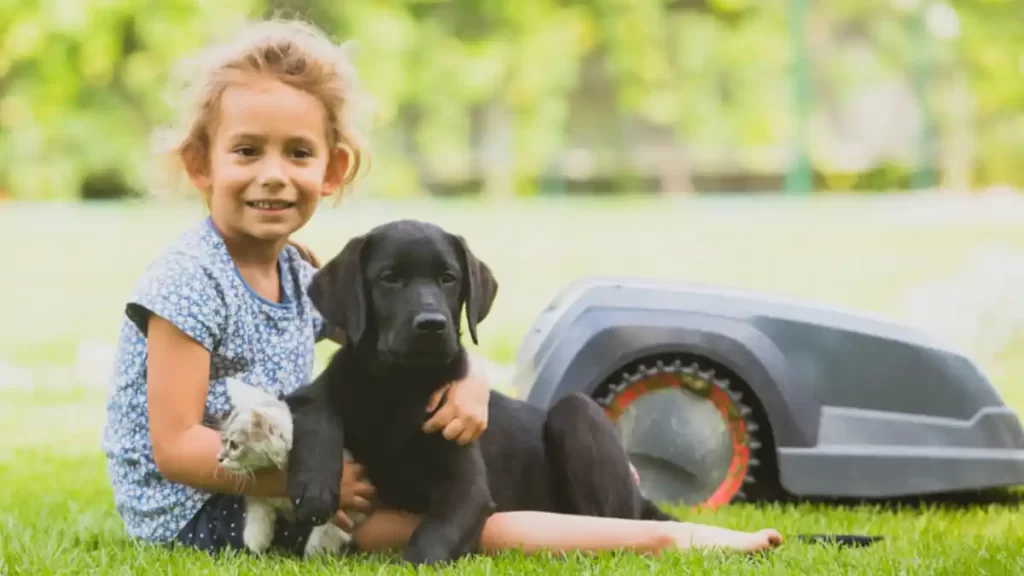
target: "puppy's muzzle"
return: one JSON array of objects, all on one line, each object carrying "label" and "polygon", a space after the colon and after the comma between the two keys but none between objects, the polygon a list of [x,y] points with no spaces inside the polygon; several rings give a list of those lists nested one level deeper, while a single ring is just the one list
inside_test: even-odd
[{"label": "puppy's muzzle", "polygon": [[415,315],[413,319],[413,327],[418,334],[428,336],[441,334],[448,328],[448,322],[446,317],[442,314],[438,312],[422,312]]}]

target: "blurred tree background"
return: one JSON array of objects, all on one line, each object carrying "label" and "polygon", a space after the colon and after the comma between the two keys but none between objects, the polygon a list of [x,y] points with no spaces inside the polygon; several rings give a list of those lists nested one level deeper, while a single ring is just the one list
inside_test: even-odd
[{"label": "blurred tree background", "polygon": [[279,13],[310,19],[340,40],[356,40],[357,66],[379,105],[374,134],[374,168],[365,184],[370,194],[385,196],[479,194],[492,197],[538,194],[681,194],[710,191],[891,190],[938,186],[966,189],[999,184],[1024,185],[1024,163],[1018,160],[1024,136],[1024,0],[536,0],[0,0],[0,196],[27,199],[126,197],[146,193],[149,132],[169,118],[162,91],[173,61],[245,19]]}]

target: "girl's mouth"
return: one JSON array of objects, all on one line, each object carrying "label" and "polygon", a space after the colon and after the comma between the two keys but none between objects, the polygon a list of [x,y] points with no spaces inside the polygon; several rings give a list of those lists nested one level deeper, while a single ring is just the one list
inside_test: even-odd
[{"label": "girl's mouth", "polygon": [[245,202],[248,207],[267,212],[277,212],[289,209],[295,206],[295,202],[290,202],[278,200],[266,200],[264,201],[255,201]]}]

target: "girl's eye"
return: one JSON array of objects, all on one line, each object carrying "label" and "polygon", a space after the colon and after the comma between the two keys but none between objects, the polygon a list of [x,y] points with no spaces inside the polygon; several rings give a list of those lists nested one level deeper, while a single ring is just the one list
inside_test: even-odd
[{"label": "girl's eye", "polygon": [[252,156],[256,154],[256,149],[252,146],[240,146],[235,149],[234,152],[243,156]]},{"label": "girl's eye", "polygon": [[312,154],[309,150],[303,149],[299,149],[294,152],[295,156],[301,159],[306,159],[311,158]]}]

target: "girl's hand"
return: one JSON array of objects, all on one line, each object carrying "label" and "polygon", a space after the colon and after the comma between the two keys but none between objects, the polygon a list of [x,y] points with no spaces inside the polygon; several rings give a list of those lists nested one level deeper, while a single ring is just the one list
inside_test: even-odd
[{"label": "girl's hand", "polygon": [[487,428],[489,395],[490,389],[480,360],[471,356],[469,373],[463,379],[449,384],[434,393],[427,408],[427,412],[433,411],[443,399],[445,404],[423,425],[423,432],[432,433],[443,429],[443,436],[449,440],[455,440],[462,446],[477,439]]},{"label": "girl's hand", "polygon": [[371,507],[371,503],[376,491],[370,482],[365,478],[365,468],[360,464],[350,461],[346,461],[343,471],[340,492],[339,510],[335,514],[334,523],[344,530],[349,531],[354,530],[354,523],[345,511],[356,511],[368,513]]}]

